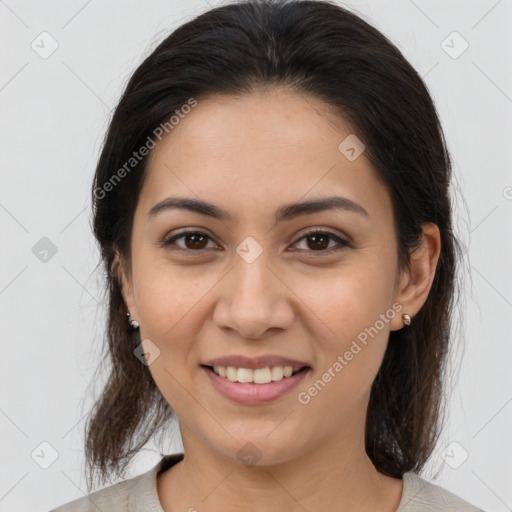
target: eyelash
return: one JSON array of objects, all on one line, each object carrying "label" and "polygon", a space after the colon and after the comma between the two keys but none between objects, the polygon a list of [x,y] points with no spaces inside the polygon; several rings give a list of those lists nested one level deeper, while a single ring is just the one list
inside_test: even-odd
[{"label": "eyelash", "polygon": [[[312,250],[305,250],[305,252],[331,254],[352,247],[350,243],[332,232],[321,229],[314,229],[302,235],[295,243],[294,246],[301,241],[315,235],[323,234],[338,243],[338,247],[320,250],[316,251]],[[204,232],[193,230],[187,230],[163,240],[162,245],[167,248],[176,241],[188,235],[192,234],[205,236],[213,241],[211,237]],[[180,247],[176,249],[172,248],[171,250],[179,250],[187,252],[200,253],[208,249],[193,250]]]}]

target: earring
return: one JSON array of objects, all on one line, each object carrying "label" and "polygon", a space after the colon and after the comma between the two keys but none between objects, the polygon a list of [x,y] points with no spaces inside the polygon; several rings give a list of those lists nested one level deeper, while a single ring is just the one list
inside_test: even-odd
[{"label": "earring", "polygon": [[404,325],[408,326],[411,325],[411,318],[409,314],[404,314],[402,315],[403,319]]},{"label": "earring", "polygon": [[[135,329],[139,328],[140,324],[135,320],[129,320],[130,325]],[[129,319],[130,317],[130,313],[128,311],[127,315]]]}]

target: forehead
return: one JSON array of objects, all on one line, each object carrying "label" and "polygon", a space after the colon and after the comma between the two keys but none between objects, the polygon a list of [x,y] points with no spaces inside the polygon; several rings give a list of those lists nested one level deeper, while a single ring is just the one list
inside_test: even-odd
[{"label": "forehead", "polygon": [[145,183],[141,192],[140,205],[147,211],[157,202],[170,195],[195,196],[223,203],[226,208],[242,212],[275,210],[275,205],[313,196],[338,194],[364,204],[371,215],[380,215],[391,207],[387,192],[363,152],[358,158],[350,160],[340,149],[340,144],[355,137],[349,123],[334,114],[328,105],[315,97],[282,89],[260,91],[236,97],[216,95],[197,100],[197,105],[181,119],[153,150],[149,158]]}]

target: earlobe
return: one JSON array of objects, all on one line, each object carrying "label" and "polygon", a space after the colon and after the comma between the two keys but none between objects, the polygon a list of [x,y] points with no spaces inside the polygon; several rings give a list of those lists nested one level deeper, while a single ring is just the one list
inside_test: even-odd
[{"label": "earlobe", "polygon": [[[421,245],[410,251],[410,270],[404,274],[396,300],[402,305],[402,313],[409,315],[411,322],[426,301],[433,283],[441,248],[440,232],[438,226],[433,223],[423,223],[422,228]],[[401,314],[392,325],[392,330],[398,330],[406,324]]]}]

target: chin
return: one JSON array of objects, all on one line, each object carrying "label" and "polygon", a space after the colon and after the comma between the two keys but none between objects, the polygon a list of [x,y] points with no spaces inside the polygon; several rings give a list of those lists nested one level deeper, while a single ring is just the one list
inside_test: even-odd
[{"label": "chin", "polygon": [[254,434],[232,439],[228,445],[215,447],[216,452],[224,458],[236,463],[251,467],[273,466],[289,462],[299,455],[291,447],[285,444],[292,438],[288,437],[288,441],[281,438],[270,440],[264,435],[255,437]]}]

